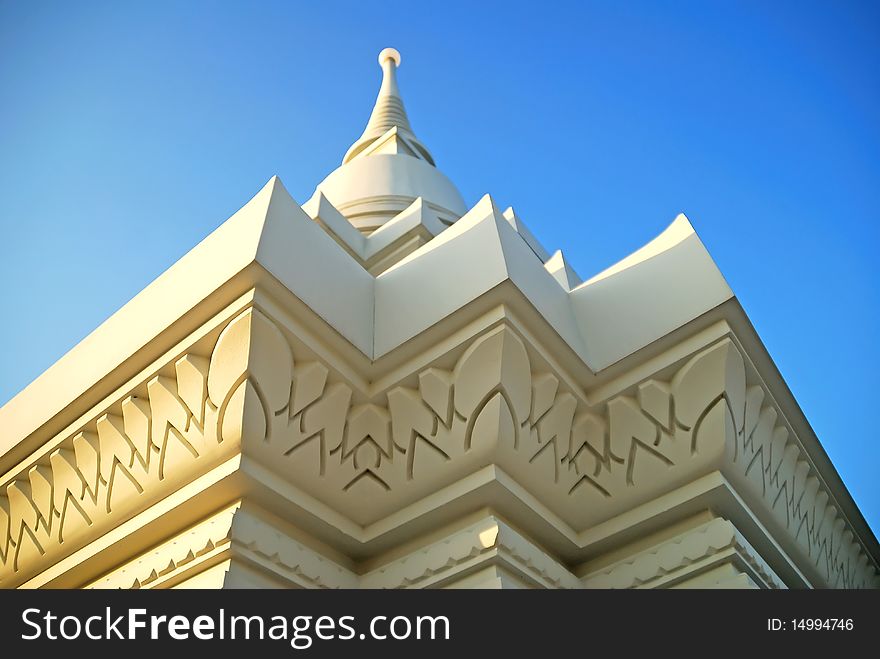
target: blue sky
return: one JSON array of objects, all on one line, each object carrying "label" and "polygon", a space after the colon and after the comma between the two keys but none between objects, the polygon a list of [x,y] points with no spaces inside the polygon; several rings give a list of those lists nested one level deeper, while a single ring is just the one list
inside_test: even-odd
[{"label": "blue sky", "polygon": [[880,153],[880,4],[868,2],[596,2],[558,3],[270,2],[0,2],[0,284],[5,310],[0,328],[0,403],[4,403],[229,216],[276,173],[300,203],[339,162],[366,122],[381,77],[375,54],[389,44],[403,52],[400,82],[413,128],[470,204],[490,192],[502,208],[511,204],[548,249],[561,248],[582,277],[596,273],[656,236],[680,211],[687,214],[734,290],[875,533],[880,527],[880,490],[877,412]]}]

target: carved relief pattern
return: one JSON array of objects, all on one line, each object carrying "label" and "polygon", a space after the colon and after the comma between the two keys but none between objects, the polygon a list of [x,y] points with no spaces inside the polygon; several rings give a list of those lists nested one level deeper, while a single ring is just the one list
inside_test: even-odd
[{"label": "carved relief pattern", "polygon": [[123,588],[131,589],[168,587],[167,579],[176,577],[182,572],[189,570],[197,571],[205,568],[203,563],[229,547],[232,539],[231,533],[234,516],[240,506],[236,504],[206,519],[128,562],[84,587],[94,589]]},{"label": "carved relief pattern", "polygon": [[497,563],[500,559],[514,566],[541,587],[577,589],[582,587],[580,581],[565,567],[550,557],[541,549],[495,517],[488,517],[439,541],[432,543],[361,576],[360,588],[412,588],[435,587],[438,581],[450,578],[464,570],[468,570],[481,562]]},{"label": "carved relief pattern", "polygon": [[296,363],[280,332],[266,319],[261,317],[261,344],[271,344],[280,357],[265,361],[264,379],[253,366],[250,370],[257,410],[253,414],[253,431],[244,434],[276,445],[282,454],[300,463],[309,460],[312,472],[322,476],[345,471],[345,478],[335,479],[346,492],[362,482],[385,492],[416,478],[425,462],[435,468],[469,452],[499,445],[515,450],[531,468],[545,471],[549,482],[573,496],[611,497],[615,491],[636,487],[652,470],[665,469],[690,458],[695,450],[701,419],[690,413],[674,415],[674,388],[691,386],[687,379],[678,386],[651,381],[640,387],[636,398],[621,395],[608,402],[606,413],[590,410],[551,373],[532,373],[525,345],[511,330],[501,327],[481,336],[464,352],[452,371],[429,367],[418,373],[418,389],[398,385],[387,392],[383,401],[353,404],[354,390],[342,381],[330,384],[328,367],[318,362]]},{"label": "carved relief pattern", "polygon": [[583,578],[583,587],[593,589],[610,589],[633,588],[650,585],[658,579],[720,553],[726,549],[733,549],[746,561],[770,589],[784,588],[784,585],[742,537],[731,522],[722,518],[717,518],[670,540],[662,543],[636,555],[625,559]]},{"label": "carved relief pattern", "polygon": [[248,451],[302,486],[318,497],[333,489],[350,507],[379,505],[376,496],[436,481],[449,465],[469,460],[474,466],[496,462],[515,477],[526,472],[537,497],[550,496],[571,510],[594,510],[650,498],[700,466],[721,468],[723,456],[732,459],[745,488],[762,500],[824,574],[829,586],[868,587],[875,578],[868,559],[761,385],[747,385],[742,355],[728,338],[692,357],[669,381],[647,380],[593,409],[555,374],[534,365],[522,340],[509,327],[499,326],[474,339],[450,370],[426,367],[406,386],[397,386],[369,401],[320,360],[297,362],[282,331],[257,309],[249,309],[230,322],[220,335],[210,359],[186,354],[174,363],[174,376],[158,375],[147,382],[145,397],[126,396],[65,441],[49,455],[0,490],[0,583],[23,564],[45,554],[50,546],[71,542],[108,513],[132,514],[157,498],[170,489],[159,486],[173,472],[193,477],[191,463],[217,451],[236,450],[240,439]]},{"label": "carved relief pattern", "polygon": [[350,589],[359,587],[359,577],[355,573],[275,528],[257,517],[238,513],[232,536],[232,548],[244,558],[265,566],[270,570],[281,574],[287,580],[298,587],[305,588],[332,589]]},{"label": "carved relief pattern", "polygon": [[733,438],[728,441],[735,469],[732,474],[736,484],[765,502],[778,524],[782,526],[813,562],[829,587],[844,588],[877,588],[877,577],[868,557],[812,465],[810,459],[790,431],[763,386],[747,382],[743,357],[731,341],[727,340],[700,353],[693,359],[711,362],[723,355],[726,378],[724,393],[710,405],[723,408]]},{"label": "carved relief pattern", "polygon": [[240,412],[235,409],[245,368],[237,346],[230,344],[228,331],[223,332],[210,358],[187,353],[173,363],[173,376],[158,374],[145,383],[146,396],[126,395],[64,440],[54,450],[0,488],[0,586],[6,586],[20,571],[35,568],[50,550],[77,548],[89,533],[94,536],[115,526],[181,484],[181,478],[192,480],[196,461],[207,465],[215,457],[235,452],[240,444]]},{"label": "carved relief pattern", "polygon": [[359,485],[353,499],[403,486],[415,478],[487,445],[509,450],[534,473],[542,473],[541,482],[567,494],[576,505],[590,505],[666,483],[677,466],[700,460],[720,466],[722,456],[734,451],[734,460],[779,520],[794,535],[833,587],[864,587],[873,585],[867,555],[855,541],[795,440],[790,438],[774,407],[764,402],[764,390],[760,385],[747,386],[742,356],[729,339],[698,353],[668,381],[650,380],[592,410],[550,372],[533,372],[525,344],[508,328],[501,326],[475,339],[450,371],[431,367],[418,373],[418,388],[399,386],[388,391],[384,401],[354,404],[354,390],[343,382],[331,382],[327,366],[315,361],[295,365],[288,343],[272,322],[260,315],[260,345],[272,345],[263,362],[249,369],[262,413],[254,415],[255,436],[264,444],[276,444],[284,455],[322,477],[333,474],[333,481],[347,493]]}]

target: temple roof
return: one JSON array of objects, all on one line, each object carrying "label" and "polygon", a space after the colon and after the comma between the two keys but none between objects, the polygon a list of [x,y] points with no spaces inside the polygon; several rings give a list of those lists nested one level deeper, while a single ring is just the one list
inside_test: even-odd
[{"label": "temple roof", "polygon": [[[483,300],[504,285],[511,285],[579,358],[588,371],[596,374],[732,298],[733,294],[685,216],[681,214],[655,241],[583,283],[561,254],[547,251],[510,207],[502,213],[488,194],[468,210],[454,186],[434,165],[430,155],[413,134],[400,97],[395,74],[401,55],[391,48],[380,53],[384,79],[366,130],[345,156],[344,164],[328,176],[302,207],[289,194],[278,177],[274,177],[248,203],[9,402],[0,409],[0,424],[7,432],[0,440],[0,453],[19,441],[224,287],[244,291],[254,284],[254,269],[271,274],[369,361],[379,360],[446,319]],[[391,141],[412,145],[414,152],[382,151]],[[364,216],[382,220],[365,230]]]},{"label": "temple roof", "polygon": [[[268,273],[370,361],[379,360],[451,316],[466,318],[466,309],[486,302],[499,287],[511,287],[554,331],[592,373],[599,372],[732,298],[732,293],[684,214],[679,216],[655,241],[606,271],[580,285],[561,255],[549,256],[545,264],[535,251],[533,235],[524,236],[524,224],[510,212],[505,217],[488,194],[449,228],[419,200],[370,237],[353,230],[327,200],[319,198],[301,208],[275,176],[248,203],[9,402],[0,410],[1,452],[29,434],[107,375],[221,290],[246,292],[260,272]],[[388,247],[417,236],[421,244],[374,276],[363,263]]]}]

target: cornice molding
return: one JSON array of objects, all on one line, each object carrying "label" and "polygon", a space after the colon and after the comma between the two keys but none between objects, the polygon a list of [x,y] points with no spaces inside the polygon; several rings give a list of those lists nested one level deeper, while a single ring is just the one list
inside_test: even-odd
[{"label": "cornice molding", "polygon": [[443,583],[464,572],[469,572],[489,564],[501,563],[513,569],[534,583],[546,588],[580,588],[580,582],[567,568],[553,559],[543,550],[494,516],[489,516],[440,540],[420,548],[369,572],[361,577],[360,586],[364,588],[418,588]]},{"label": "cornice molding", "polygon": [[137,557],[114,569],[84,587],[94,589],[129,589],[166,587],[169,582],[179,579],[183,572],[204,569],[205,562],[228,552],[232,537],[233,521],[240,508],[240,502],[232,505],[152,548]]},{"label": "cornice molding", "polygon": [[239,511],[234,522],[232,534],[232,546],[233,554],[264,566],[301,588],[342,589],[358,587],[358,577],[355,573],[295,539],[269,523],[246,511]]},{"label": "cornice molding", "polygon": [[768,588],[785,588],[784,584],[759,556],[731,522],[722,518],[716,518],[684,533],[588,575],[582,578],[583,587],[590,589],[611,589],[653,587],[662,577],[669,577],[714,556],[724,554],[726,550],[733,550],[741,560],[745,561]]}]

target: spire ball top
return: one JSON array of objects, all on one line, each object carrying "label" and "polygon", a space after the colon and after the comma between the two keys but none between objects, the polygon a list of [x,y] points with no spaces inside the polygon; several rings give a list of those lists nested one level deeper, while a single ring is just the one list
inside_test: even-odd
[{"label": "spire ball top", "polygon": [[393,60],[395,64],[395,67],[399,67],[401,63],[401,56],[398,50],[389,47],[384,49],[379,53],[378,60],[380,66],[384,66],[385,61],[389,59]]}]

